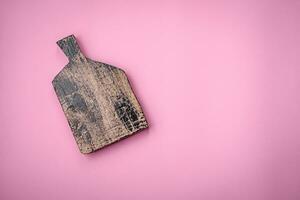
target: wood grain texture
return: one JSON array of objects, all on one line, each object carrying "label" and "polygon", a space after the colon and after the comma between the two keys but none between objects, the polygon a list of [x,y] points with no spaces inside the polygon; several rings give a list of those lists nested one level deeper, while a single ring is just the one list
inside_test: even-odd
[{"label": "wood grain texture", "polygon": [[129,136],[143,129],[148,127],[148,125],[140,105],[134,94],[124,71],[116,67],[103,63],[91,60],[83,55],[74,36],[75,35],[71,35],[57,42],[57,43],[69,59],[69,62],[55,78],[52,82],[54,88],[79,148],[82,153],[90,153]]}]

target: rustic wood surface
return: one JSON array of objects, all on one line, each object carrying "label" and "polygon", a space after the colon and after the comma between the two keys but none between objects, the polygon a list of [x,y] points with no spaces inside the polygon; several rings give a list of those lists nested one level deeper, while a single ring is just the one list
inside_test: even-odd
[{"label": "rustic wood surface", "polygon": [[74,34],[56,42],[68,58],[69,62],[55,78],[52,82],[60,103],[65,114],[79,148],[82,153],[90,153],[129,136],[140,130],[148,127],[147,122],[140,106],[134,94],[124,71],[113,66],[86,58],[82,53],[74,36]]}]

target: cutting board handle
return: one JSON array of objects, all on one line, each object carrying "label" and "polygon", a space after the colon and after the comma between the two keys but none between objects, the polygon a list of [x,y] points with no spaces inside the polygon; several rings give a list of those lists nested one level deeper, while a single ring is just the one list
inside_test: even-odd
[{"label": "cutting board handle", "polygon": [[57,40],[57,45],[61,48],[64,53],[68,58],[70,60],[76,60],[77,57],[84,57],[82,53],[74,35],[70,35],[66,37],[58,41]]}]

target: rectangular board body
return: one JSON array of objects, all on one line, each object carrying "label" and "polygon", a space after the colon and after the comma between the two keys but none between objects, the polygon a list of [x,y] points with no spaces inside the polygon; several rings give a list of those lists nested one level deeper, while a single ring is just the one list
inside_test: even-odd
[{"label": "rectangular board body", "polygon": [[143,129],[148,127],[144,114],[138,101],[134,94],[124,71],[113,66],[86,58],[81,52],[73,34],[57,42],[58,44],[69,58],[69,62],[55,78],[52,82],[60,103],[65,114],[79,148],[82,153],[90,153],[129,136]]}]

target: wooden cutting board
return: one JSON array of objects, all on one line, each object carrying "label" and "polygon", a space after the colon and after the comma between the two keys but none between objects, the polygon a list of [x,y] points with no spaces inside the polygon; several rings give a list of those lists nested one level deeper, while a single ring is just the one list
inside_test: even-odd
[{"label": "wooden cutting board", "polygon": [[103,63],[95,61],[84,56],[79,47],[74,35],[71,35],[58,41],[58,45],[69,59],[69,63],[57,74],[52,83],[75,139],[79,148],[81,153],[90,153],[129,136],[140,130],[147,128],[148,125],[140,105],[134,94],[124,71],[116,67]]}]

